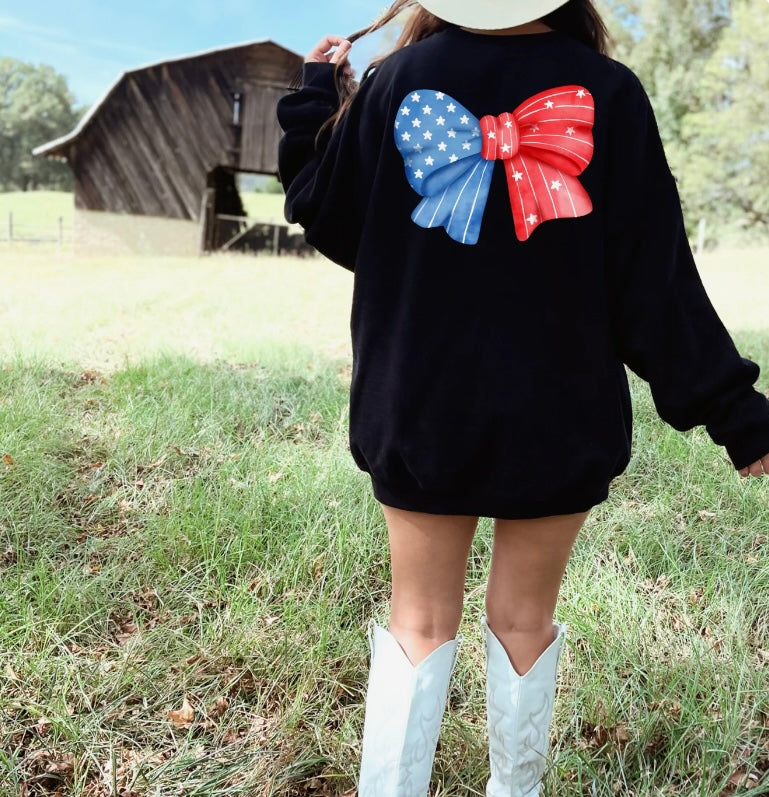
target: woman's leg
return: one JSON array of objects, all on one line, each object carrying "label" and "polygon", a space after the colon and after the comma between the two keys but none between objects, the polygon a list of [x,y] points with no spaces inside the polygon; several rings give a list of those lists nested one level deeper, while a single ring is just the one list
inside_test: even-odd
[{"label": "woman's leg", "polygon": [[560,586],[575,540],[588,514],[582,513],[518,520],[496,520],[490,572],[486,595],[486,612],[488,625],[503,645],[513,666],[519,675],[524,675],[553,640],[553,619]]},{"label": "woman's leg", "polygon": [[412,663],[414,667],[441,644],[455,637],[461,620],[468,555],[478,521],[478,516],[440,515],[408,511],[382,505],[388,529],[392,574],[392,593],[390,623],[390,632],[397,640]]},{"label": "woman's leg", "polygon": [[469,550],[477,522],[477,517],[444,516],[406,511],[382,505],[388,529],[392,568],[392,599],[389,631],[370,619],[369,634],[371,661],[366,697],[361,763],[358,791],[360,797],[426,797],[451,677],[461,639],[457,633],[462,611],[465,575]]}]

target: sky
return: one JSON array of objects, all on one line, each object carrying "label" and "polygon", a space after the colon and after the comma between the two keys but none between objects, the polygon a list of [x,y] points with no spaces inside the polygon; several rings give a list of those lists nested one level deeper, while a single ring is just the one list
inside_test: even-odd
[{"label": "sky", "polygon": [[[228,45],[268,38],[303,55],[326,33],[346,35],[366,26],[385,9],[386,0],[295,0],[291,3],[274,0],[87,0],[27,0],[0,0],[0,57],[11,57],[37,64],[47,64],[66,77],[78,105],[89,106],[101,97],[122,72],[154,62]],[[367,49],[362,42],[358,50]]]}]

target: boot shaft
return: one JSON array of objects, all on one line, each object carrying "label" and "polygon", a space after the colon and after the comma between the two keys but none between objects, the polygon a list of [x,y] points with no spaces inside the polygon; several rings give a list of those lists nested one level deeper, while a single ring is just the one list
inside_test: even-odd
[{"label": "boot shaft", "polygon": [[567,632],[566,624],[553,623],[554,639],[540,655],[535,663],[524,675],[520,675],[513,666],[503,645],[490,628],[484,615],[480,620],[486,636],[486,671],[487,725],[489,736],[489,752],[491,776],[486,789],[486,797],[539,797],[549,744],[549,730],[552,717],[558,666]]},{"label": "boot shaft", "polygon": [[358,790],[358,797],[426,797],[441,724],[447,700],[450,681],[462,639],[461,635],[442,644],[414,667],[395,637],[372,619],[367,627],[371,658],[366,697],[361,766]]}]

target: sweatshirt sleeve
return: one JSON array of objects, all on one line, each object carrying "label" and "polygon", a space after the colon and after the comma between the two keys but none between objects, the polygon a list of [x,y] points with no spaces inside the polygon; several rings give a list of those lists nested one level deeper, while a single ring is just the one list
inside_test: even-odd
[{"label": "sweatshirt sleeve", "polygon": [[376,132],[372,129],[375,124],[363,111],[372,78],[368,78],[361,84],[351,105],[340,123],[332,132],[330,124],[318,135],[323,125],[340,106],[334,76],[335,66],[328,63],[305,63],[303,70],[302,87],[296,92],[280,99],[277,108],[277,116],[284,133],[279,145],[279,173],[286,194],[285,215],[288,221],[302,224],[307,242],[334,262],[353,271],[370,189],[370,166],[363,157],[365,152],[376,153],[378,145]]},{"label": "sweatshirt sleeve", "polygon": [[679,195],[667,162],[649,99],[636,77],[630,74],[630,84],[617,95],[610,119],[606,241],[613,334],[619,356],[635,373],[649,383],[657,411],[663,420],[681,432],[703,424],[714,442],[725,447],[736,469],[741,469],[769,453],[769,400],[753,387],[759,375],[759,366],[740,355],[705,292],[686,236]]}]

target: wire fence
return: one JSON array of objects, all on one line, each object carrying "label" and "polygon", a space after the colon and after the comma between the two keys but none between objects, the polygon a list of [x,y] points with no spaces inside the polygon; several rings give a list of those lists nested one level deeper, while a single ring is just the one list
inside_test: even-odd
[{"label": "wire fence", "polygon": [[31,223],[15,218],[13,213],[9,212],[4,218],[0,219],[0,243],[27,244],[57,244],[61,246],[71,244],[73,239],[73,231],[72,224],[65,222],[64,217],[58,217],[54,223]]}]

